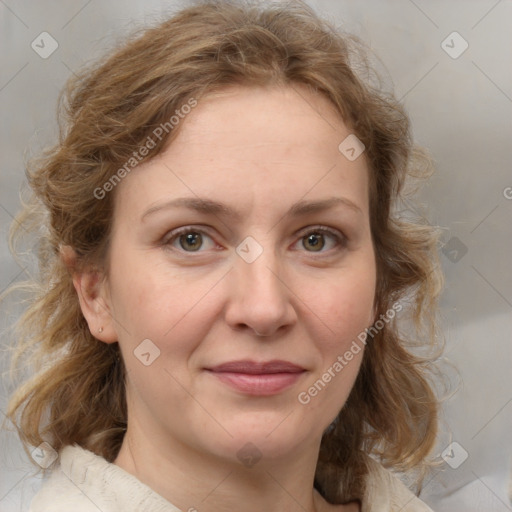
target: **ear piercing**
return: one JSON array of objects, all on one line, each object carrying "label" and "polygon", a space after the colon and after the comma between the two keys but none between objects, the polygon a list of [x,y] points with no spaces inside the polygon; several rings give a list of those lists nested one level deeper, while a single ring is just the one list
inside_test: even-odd
[{"label": "ear piercing", "polygon": [[101,327],[98,329],[98,333],[102,333],[103,331],[103,327]]}]

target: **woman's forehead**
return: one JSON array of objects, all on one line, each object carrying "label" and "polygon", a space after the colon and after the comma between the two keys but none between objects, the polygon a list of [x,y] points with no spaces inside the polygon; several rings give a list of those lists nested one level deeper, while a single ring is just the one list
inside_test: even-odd
[{"label": "woman's forehead", "polygon": [[[204,137],[225,133],[235,139],[239,132],[242,137],[246,129],[262,125],[265,129],[255,134],[258,140],[266,140],[285,139],[287,134],[291,133],[294,139],[309,137],[335,131],[350,131],[333,105],[323,94],[314,92],[302,84],[279,85],[274,85],[265,87],[255,86],[233,86],[207,95],[200,99],[197,107],[186,116],[178,137],[187,136],[191,132],[195,134],[199,133]],[[242,138],[242,145],[251,142]],[[212,131],[211,126],[215,125],[216,131]]]},{"label": "woman's forehead", "polygon": [[344,195],[362,210],[367,210],[367,170],[364,155],[354,160],[348,159],[340,149],[340,143],[352,135],[349,129],[327,99],[304,89],[299,93],[293,88],[251,88],[243,87],[207,98],[185,117],[176,138],[160,155],[138,166],[122,186],[127,203],[132,210],[136,203],[144,206],[170,196],[197,195],[244,202],[253,201],[265,202],[268,207],[278,208],[285,196],[290,204],[309,194],[309,198],[322,199],[336,195]]}]

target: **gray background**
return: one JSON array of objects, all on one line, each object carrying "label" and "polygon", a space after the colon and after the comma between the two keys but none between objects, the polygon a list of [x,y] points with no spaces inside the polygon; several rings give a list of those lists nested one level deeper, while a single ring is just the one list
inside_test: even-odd
[{"label": "gray background", "polygon": [[[512,242],[512,43],[512,0],[449,1],[393,0],[309,0],[310,4],[341,27],[360,36],[378,55],[412,119],[415,140],[430,149],[438,170],[421,196],[430,209],[429,221],[445,228],[442,261],[447,280],[442,302],[442,321],[447,344],[445,358],[459,370],[448,373],[457,392],[446,403],[438,449],[439,455],[453,440],[459,444],[445,452],[445,461],[426,482],[422,497],[436,511],[512,511],[507,491],[511,464],[512,389],[511,384],[512,350],[511,345],[512,273],[510,269]],[[127,0],[109,1],[47,0],[43,2],[0,0],[0,110],[1,114],[0,193],[0,291],[25,276],[26,270],[15,263],[7,249],[6,232],[14,214],[19,210],[18,190],[23,179],[24,160],[52,141],[56,134],[55,109],[57,95],[68,76],[132,29],[160,18],[182,2]],[[40,481],[31,476],[31,468],[14,433],[0,432],[0,512],[25,510]],[[45,30],[59,43],[55,52],[44,60],[30,45]],[[8,303],[1,306],[2,346],[12,341],[7,329],[19,311]],[[4,411],[11,388],[6,380],[1,390],[0,411]],[[6,369],[7,352],[2,352],[1,371]],[[454,59],[466,40],[468,49]]]}]

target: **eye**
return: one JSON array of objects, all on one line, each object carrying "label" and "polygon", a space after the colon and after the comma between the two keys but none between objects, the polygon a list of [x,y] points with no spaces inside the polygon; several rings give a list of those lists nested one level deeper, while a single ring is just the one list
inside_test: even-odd
[{"label": "eye", "polygon": [[201,230],[188,227],[182,228],[172,231],[164,241],[165,245],[170,246],[178,250],[189,252],[197,252],[201,249],[211,249],[215,244],[210,236]]},{"label": "eye", "polygon": [[335,231],[324,227],[316,227],[310,230],[303,235],[297,243],[301,242],[303,247],[309,252],[327,252],[338,247],[340,249],[346,246],[346,238]]}]

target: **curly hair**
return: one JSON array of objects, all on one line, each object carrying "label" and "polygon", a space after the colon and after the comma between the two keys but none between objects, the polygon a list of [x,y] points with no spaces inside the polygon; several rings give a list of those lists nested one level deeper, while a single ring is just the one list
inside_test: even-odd
[{"label": "curly hair", "polygon": [[[150,27],[68,81],[60,102],[60,141],[28,166],[27,173],[31,194],[10,233],[14,243],[28,233],[37,238],[39,269],[36,279],[27,284],[32,300],[19,321],[14,369],[29,361],[38,372],[18,388],[9,405],[8,416],[17,427],[23,443],[36,446],[46,440],[57,450],[75,443],[113,462],[126,432],[125,368],[117,344],[103,344],[93,337],[82,314],[70,273],[61,257],[62,247],[70,246],[78,256],[78,265],[106,266],[115,192],[104,193],[104,186],[158,128],[188,102],[233,85],[247,86],[302,85],[328,98],[340,116],[364,144],[369,170],[370,223],[377,264],[375,299],[376,318],[386,313],[395,302],[400,300],[412,320],[405,336],[399,332],[399,318],[386,322],[367,345],[358,377],[334,427],[323,436],[314,483],[330,503],[341,503],[361,498],[370,455],[396,471],[424,469],[436,438],[439,406],[432,380],[437,342],[435,313],[443,279],[439,269],[436,230],[420,217],[405,219],[398,209],[409,193],[408,178],[425,178],[431,171],[430,159],[413,144],[407,115],[395,97],[363,76],[369,68],[362,43],[317,16],[305,3],[257,5],[251,2],[217,1],[208,0],[194,3],[160,24]],[[181,123],[154,140],[155,146],[142,161],[155,157],[170,144],[180,129]],[[431,349],[428,356],[416,354],[413,346]]]}]

